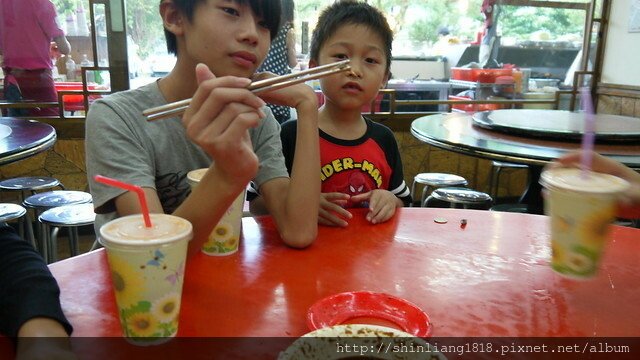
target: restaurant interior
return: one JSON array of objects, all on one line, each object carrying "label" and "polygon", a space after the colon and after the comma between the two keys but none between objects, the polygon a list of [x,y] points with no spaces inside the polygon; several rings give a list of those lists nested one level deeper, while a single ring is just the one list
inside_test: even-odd
[{"label": "restaurant interior", "polygon": [[[435,52],[435,39],[410,48],[395,44],[390,80],[371,104],[363,108],[362,115],[392,129],[402,159],[404,178],[414,200],[410,208],[403,208],[400,217],[371,230],[365,219],[354,219],[349,233],[320,226],[318,243],[303,251],[288,249],[277,242],[277,231],[270,217],[253,217],[244,203],[240,252],[226,257],[214,257],[216,275],[240,272],[238,280],[229,275],[217,280],[218,287],[204,283],[213,266],[196,261],[187,265],[179,336],[192,337],[298,337],[309,331],[308,306],[329,295],[346,291],[381,292],[412,300],[429,315],[426,329],[415,329],[392,316],[373,324],[392,325],[418,337],[441,336],[568,337],[575,336],[640,337],[640,314],[635,307],[640,298],[634,269],[640,257],[640,216],[616,217],[613,233],[615,245],[608,249],[597,278],[576,282],[558,278],[547,268],[550,251],[540,176],[546,164],[582,145],[587,100],[592,106],[598,125],[594,150],[640,172],[640,68],[636,65],[640,53],[640,3],[635,0],[554,1],[501,0],[499,6],[511,9],[501,15],[561,9],[578,14],[582,33],[573,38],[538,33],[517,40],[499,26],[507,20],[493,19],[498,31],[487,50],[481,8],[475,3],[474,39],[461,33]],[[99,248],[94,228],[87,176],[85,153],[85,114],[96,99],[143,85],[165,75],[176,60],[160,46],[143,49],[136,33],[142,25],[162,28],[158,18],[145,18],[129,0],[54,1],[72,53],[52,59],[58,102],[0,99],[0,210],[12,212],[14,203],[27,210],[19,216],[0,214],[39,249],[62,288],[63,310],[69,311],[77,336],[96,337],[122,336],[104,253],[90,257],[82,255]],[[294,72],[304,70],[308,57],[313,11],[333,1],[296,2],[297,60]],[[38,204],[36,197],[53,190],[74,191],[74,203],[87,205],[76,213],[54,214],[52,220],[41,215],[56,207]],[[109,346],[78,342],[73,345],[83,353],[97,355]],[[27,111],[36,108],[56,108],[56,116],[32,116]],[[97,288],[89,291],[76,285],[79,272]],[[320,105],[324,101],[316,80],[307,83],[316,89]],[[19,184],[24,178],[37,179],[48,184]],[[121,347],[122,355],[136,354],[139,348]],[[239,354],[222,347],[215,350],[232,357]],[[382,11],[397,17],[397,6]],[[212,309],[204,318],[197,309]],[[608,294],[586,300],[598,291]],[[378,245],[372,248],[362,244],[368,240]],[[454,258],[451,253],[462,254],[466,259]],[[464,282],[468,288],[451,287]],[[342,280],[334,285],[332,275]],[[469,300],[476,295],[481,303]]]}]

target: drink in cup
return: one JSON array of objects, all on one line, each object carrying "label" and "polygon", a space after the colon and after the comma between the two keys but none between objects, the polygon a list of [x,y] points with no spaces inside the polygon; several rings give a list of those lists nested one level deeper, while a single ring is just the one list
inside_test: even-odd
[{"label": "drink in cup", "polygon": [[[216,225],[203,246],[202,250],[205,254],[215,256],[221,256],[233,254],[238,250],[241,228],[244,200],[245,202],[245,193],[243,190],[233,202]],[[188,172],[187,177],[189,183],[193,189],[204,175],[208,169],[199,169]]]},{"label": "drink in cup", "polygon": [[113,220],[100,227],[100,243],[106,248],[119,315],[124,335],[130,343],[141,345],[150,345],[165,342],[177,334],[185,263],[188,243],[192,237],[192,226],[189,221],[172,215],[162,214],[150,214],[152,227],[146,227],[142,215],[131,215]]},{"label": "drink in cup", "polygon": [[587,278],[595,275],[605,246],[610,224],[615,218],[617,206],[617,196],[629,188],[629,183],[615,176],[587,171],[584,175],[580,169],[560,168],[543,171],[540,182],[548,191],[545,200],[545,213],[551,217],[551,239],[552,255],[551,266],[557,273],[576,278]]}]

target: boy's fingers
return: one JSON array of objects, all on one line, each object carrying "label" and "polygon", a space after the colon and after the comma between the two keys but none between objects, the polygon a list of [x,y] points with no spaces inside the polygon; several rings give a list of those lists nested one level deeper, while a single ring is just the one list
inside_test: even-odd
[{"label": "boy's fingers", "polygon": [[374,224],[381,223],[387,220],[393,215],[393,211],[395,207],[395,205],[391,206],[391,204],[385,204],[382,208],[378,209],[378,213],[371,217],[370,221]]},{"label": "boy's fingers", "polygon": [[369,192],[361,194],[356,195],[351,197],[351,200],[354,202],[360,202],[366,200],[367,200],[371,197],[372,191],[369,191]]},{"label": "boy's fingers", "polygon": [[319,214],[319,220],[318,222],[323,225],[332,226],[346,227],[348,224],[345,220],[341,218],[330,212],[323,209],[320,209]]},{"label": "boy's fingers", "polygon": [[320,208],[325,211],[329,213],[335,213],[343,217],[348,219],[352,218],[352,214],[341,206],[331,201],[321,201]]},{"label": "boy's fingers", "polygon": [[197,83],[200,84],[205,81],[207,80],[216,78],[216,77],[205,64],[200,63],[196,65],[196,75]]},{"label": "boy's fingers", "polygon": [[255,113],[255,109],[246,105],[238,103],[231,103],[224,107],[216,116],[215,121],[212,121],[204,116],[200,116],[202,110],[189,121],[184,123],[188,136],[201,142],[207,142],[223,133],[231,124],[234,119],[241,114],[251,112]]}]

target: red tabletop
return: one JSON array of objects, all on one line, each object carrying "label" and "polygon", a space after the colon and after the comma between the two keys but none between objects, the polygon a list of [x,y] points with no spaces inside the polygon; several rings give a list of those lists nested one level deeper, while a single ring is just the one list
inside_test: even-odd
[{"label": "red tabletop", "polygon": [[[348,229],[320,227],[317,241],[306,250],[294,250],[283,245],[270,217],[243,218],[243,239],[238,253],[225,257],[211,257],[200,253],[188,260],[178,336],[186,337],[297,337],[307,333],[306,316],[308,308],[320,299],[336,293],[365,290],[386,293],[408,300],[423,309],[431,318],[433,337],[640,337],[640,288],[638,284],[637,268],[640,263],[640,229],[614,226],[598,277],[588,280],[567,279],[553,272],[548,264],[550,257],[548,217],[538,215],[470,210],[426,208],[403,208],[388,223],[374,225],[367,223],[362,212],[355,212]],[[50,268],[60,285],[62,305],[75,329],[74,337],[121,337],[121,332],[105,252],[98,251],[52,264]],[[446,224],[434,223],[436,216],[448,219]],[[461,219],[467,219],[466,227],[459,226]]]},{"label": "red tabletop", "polygon": [[[548,264],[550,255],[548,217],[515,213],[429,208],[403,208],[390,222],[371,226],[359,211],[347,229],[320,227],[317,241],[306,250],[295,250],[282,245],[271,217],[243,218],[243,239],[238,253],[225,257],[211,257],[200,253],[189,260],[186,270],[179,336],[300,336],[308,331],[305,321],[307,309],[319,299],[340,292],[365,290],[387,293],[413,302],[427,312],[433,324],[433,336],[640,336],[640,289],[636,270],[640,262],[640,229],[615,226],[597,278],[582,281],[567,279],[553,272]],[[63,308],[75,328],[74,336],[121,336],[105,251],[98,251],[52,264],[50,269],[60,284]],[[444,217],[449,221],[445,224],[434,223],[434,217]],[[459,221],[467,218],[467,225],[462,229]]]}]

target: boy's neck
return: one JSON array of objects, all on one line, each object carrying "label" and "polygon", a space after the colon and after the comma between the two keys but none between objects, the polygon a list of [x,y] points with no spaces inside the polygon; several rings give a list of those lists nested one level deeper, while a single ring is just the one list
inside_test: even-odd
[{"label": "boy's neck", "polygon": [[188,66],[181,64],[179,60],[169,74],[159,80],[158,85],[163,96],[167,102],[173,102],[193,97],[198,85],[195,73],[195,66]]},{"label": "boy's neck", "polygon": [[351,110],[347,111],[342,109],[337,108],[328,103],[327,103],[320,108],[318,122],[320,129],[326,133],[336,138],[346,140],[353,140],[358,139],[363,136],[366,131],[367,127],[363,117],[362,117],[360,109]]}]

